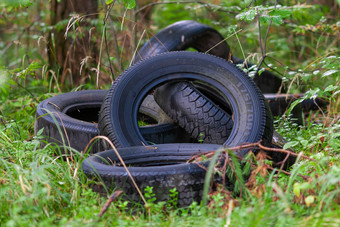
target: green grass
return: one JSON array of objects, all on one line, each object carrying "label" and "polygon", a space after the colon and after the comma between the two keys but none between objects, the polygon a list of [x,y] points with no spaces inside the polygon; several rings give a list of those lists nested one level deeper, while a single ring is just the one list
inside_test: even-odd
[{"label": "green grass", "polygon": [[[1,226],[44,226],[48,225],[61,226],[99,225],[146,226],[152,225],[161,226],[222,226],[229,222],[234,226],[279,226],[304,225],[321,226],[325,224],[336,227],[340,222],[340,218],[338,212],[340,200],[340,187],[339,146],[335,147],[329,143],[333,134],[339,135],[339,124],[335,124],[328,127],[312,124],[295,130],[287,130],[294,128],[289,121],[280,121],[276,124],[282,126],[277,129],[291,141],[299,141],[294,147],[315,160],[301,160],[290,170],[291,176],[283,174],[275,175],[270,171],[264,176],[257,175],[255,185],[249,189],[252,195],[240,199],[237,194],[232,195],[233,206],[229,206],[231,198],[223,191],[210,197],[209,208],[195,204],[188,209],[177,209],[174,205],[158,204],[151,204],[149,213],[144,210],[134,211],[125,208],[126,202],[120,200],[113,202],[102,218],[97,217],[107,199],[92,191],[89,185],[91,183],[82,172],[80,167],[84,156],[80,153],[73,153],[72,157],[59,157],[58,150],[49,145],[41,148],[39,142],[40,138],[33,135],[33,129],[34,113],[33,109],[19,107],[23,100],[19,99],[1,104],[1,109],[7,109],[7,112],[2,112],[0,130],[0,189],[0,220]],[[320,144],[313,141],[321,136],[331,135]],[[317,146],[317,150],[310,152],[310,146]],[[22,119],[11,119],[18,116],[26,116]],[[302,143],[300,138],[304,138],[308,143]],[[31,100],[32,107],[38,105]],[[299,175],[308,176],[307,180]]]},{"label": "green grass", "polygon": [[[290,1],[284,0],[279,3],[289,7],[272,11],[273,1],[257,1],[263,22],[261,29],[263,42],[266,34],[269,16],[275,19],[269,30],[267,44],[265,67],[272,66],[282,78],[291,93],[306,92],[305,98],[319,97],[331,102],[326,110],[310,112],[304,116],[305,124],[301,126],[295,125],[286,115],[275,120],[275,129],[288,140],[286,148],[290,147],[308,159],[301,158],[287,173],[274,174],[263,160],[254,161],[252,184],[240,185],[243,189],[247,186],[248,193],[240,198],[239,193],[222,190],[209,194],[208,207],[194,203],[188,208],[177,208],[175,196],[166,203],[154,204],[151,191],[144,194],[150,202],[147,209],[127,209],[138,206],[119,199],[113,202],[101,219],[98,215],[108,199],[91,190],[92,181],[86,178],[81,169],[81,163],[87,155],[73,151],[71,156],[60,156],[59,148],[50,145],[40,146],[41,137],[34,135],[34,116],[37,105],[43,100],[61,92],[72,90],[96,88],[96,73],[91,71],[89,83],[70,88],[55,81],[60,77],[59,72],[49,71],[47,55],[43,50],[44,38],[37,40],[40,35],[46,35],[50,28],[46,22],[49,14],[48,9],[41,9],[42,1],[33,1],[25,8],[5,7],[4,17],[0,17],[0,51],[2,55],[0,59],[0,226],[181,226],[340,226],[340,220],[340,119],[339,114],[340,94],[338,16],[325,6],[315,5],[297,8],[293,5],[306,1]],[[206,7],[202,4],[161,4],[154,6],[152,13],[152,28],[147,28],[148,37],[172,22],[183,19],[194,19],[218,29],[227,40],[234,55],[240,57],[244,54],[254,62],[259,62],[261,55],[258,26],[253,14],[258,12],[253,6],[249,7],[250,1],[225,1]],[[121,45],[123,67],[129,65],[133,51]],[[127,12],[123,31],[118,38],[133,37],[133,32],[127,29],[131,22],[131,18]],[[102,9],[99,14],[100,19],[91,21],[97,24],[98,47],[102,39],[102,20],[105,14]],[[109,75],[108,58],[101,57],[101,74]],[[111,14],[120,18],[126,9],[116,6]],[[102,89],[109,87],[111,81],[103,77]],[[40,18],[33,23],[30,15],[39,14]],[[120,59],[111,48],[109,55],[116,59]],[[246,17],[242,20],[234,19],[237,14]],[[121,27],[121,21],[116,22],[117,29]],[[114,46],[113,41],[109,39],[109,46]],[[113,61],[115,68],[119,68],[117,62]],[[238,30],[237,36],[232,34]]]}]

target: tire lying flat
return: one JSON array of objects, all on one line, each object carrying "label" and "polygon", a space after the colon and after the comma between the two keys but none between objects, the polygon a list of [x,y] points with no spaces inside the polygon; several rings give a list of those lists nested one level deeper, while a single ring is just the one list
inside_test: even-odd
[{"label": "tire lying flat", "polygon": [[[107,91],[93,90],[91,91],[83,91],[73,92],[57,95],[41,102],[38,106],[36,111],[35,130],[35,134],[43,128],[42,136],[44,136],[47,143],[57,144],[63,151],[66,145],[79,151],[84,150],[89,141],[94,137],[98,135],[97,125],[93,122],[97,122],[98,116],[98,109],[107,93]],[[101,143],[95,143],[93,146],[93,153],[98,151],[97,147]]]},{"label": "tire lying flat", "polygon": [[[140,133],[137,123],[137,111],[143,98],[150,92],[158,86],[167,82],[180,81],[197,81],[208,87],[215,89],[223,97],[227,99],[234,114],[234,125],[230,135],[223,145],[236,146],[246,143],[257,142],[266,138],[270,138],[270,141],[263,141],[264,144],[270,144],[272,135],[268,135],[264,136],[265,132],[272,134],[272,130],[265,130],[266,126],[272,128],[272,122],[267,122],[267,114],[262,94],[252,80],[242,71],[232,64],[220,58],[210,55],[197,52],[184,52],[171,52],[158,55],[147,59],[132,66],[116,79],[109,91],[107,96],[104,101],[100,112],[99,123],[99,130],[102,135],[106,135],[117,147],[139,146],[147,143]],[[236,153],[241,156],[249,151],[243,150]]]},{"label": "tire lying flat", "polygon": [[[98,130],[97,125],[99,112],[103,101],[107,94],[107,90],[89,90],[83,91],[71,92],[54,96],[41,102],[38,106],[36,111],[35,130],[35,135],[39,130],[44,129],[41,135],[45,138],[42,144],[49,143],[58,145],[64,151],[66,146],[75,149],[79,151],[83,151],[92,138],[98,135]],[[188,137],[182,129],[175,125],[168,123],[159,124],[141,127],[141,132],[146,140],[150,143],[163,143],[188,142]],[[154,104],[153,97],[147,97],[140,107],[139,112],[157,121],[159,117],[158,113],[155,113],[155,106],[150,105],[150,98]],[[90,151],[90,153],[100,152],[103,148],[99,142],[95,142]]]},{"label": "tire lying flat", "polygon": [[[194,201],[199,202],[201,199],[206,171],[200,165],[193,163],[184,163],[194,155],[218,149],[219,145],[205,144],[161,144],[156,146],[145,146],[118,148],[118,151],[127,165],[131,174],[138,186],[143,192],[146,186],[152,186],[157,201],[167,201],[170,197],[170,189],[176,188],[178,193],[178,207],[189,206]],[[125,199],[136,202],[140,202],[140,197],[127,174],[125,169],[121,166],[119,160],[116,155],[112,150],[108,150],[89,157],[83,162],[82,167],[85,174],[90,178],[102,181],[106,187],[95,185],[93,190],[106,194],[110,194],[113,189],[121,189],[125,194]],[[205,167],[208,163],[201,163]],[[115,167],[112,163],[116,163]]]}]

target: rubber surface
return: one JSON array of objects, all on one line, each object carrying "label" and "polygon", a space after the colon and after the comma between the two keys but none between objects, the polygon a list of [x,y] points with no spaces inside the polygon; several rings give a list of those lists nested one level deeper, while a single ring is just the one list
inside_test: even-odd
[{"label": "rubber surface", "polygon": [[[168,115],[191,135],[196,139],[204,142],[205,143],[214,143],[223,144],[228,138],[231,132],[233,126],[232,115],[234,114],[227,101],[222,97],[213,89],[208,88],[198,84],[198,90],[193,84],[186,82],[180,83],[168,83],[155,90],[154,97],[156,101]],[[262,139],[266,145],[268,145],[273,132],[272,123],[272,116],[268,104],[265,102],[266,114],[266,127]],[[213,102],[210,97],[214,98]]]},{"label": "rubber surface", "polygon": [[[198,202],[201,200],[206,170],[194,163],[184,163],[194,155],[218,149],[219,145],[201,144],[162,144],[160,145],[147,147],[143,146],[133,147],[119,148],[118,151],[121,155],[138,187],[144,192],[145,187],[149,186],[153,187],[153,192],[158,201],[167,201],[170,197],[170,189],[176,188],[178,193],[178,207],[189,206],[194,201]],[[90,178],[102,181],[106,187],[95,185],[93,189],[104,194],[111,194],[112,190],[122,190],[125,194],[124,199],[136,202],[142,202],[126,171],[121,165],[116,155],[112,150],[102,152],[98,153],[84,160],[82,167],[85,174]],[[207,167],[208,163],[200,163],[202,166]]]},{"label": "rubber surface", "polygon": [[[98,135],[98,130],[97,125],[100,108],[103,101],[107,94],[107,90],[88,90],[84,91],[71,92],[54,96],[41,102],[38,106],[36,112],[36,118],[34,126],[36,135],[39,130],[44,129],[41,135],[45,138],[42,144],[49,143],[58,145],[65,152],[65,146],[73,148],[79,151],[83,151],[91,139]],[[189,137],[183,131],[180,127],[169,123],[163,123],[141,127],[141,132],[144,138],[150,143],[163,143],[186,142],[190,141]],[[154,112],[155,107],[151,105],[154,102],[152,97],[147,97],[142,103],[138,118],[142,118],[142,114],[151,118],[157,123],[160,114]],[[92,147],[90,153],[98,152],[104,149],[97,141]]]},{"label": "rubber surface", "polygon": [[[270,106],[272,112],[274,116],[281,116],[286,113],[286,112],[292,103],[298,99],[303,97],[305,95],[302,93],[300,94],[264,94],[265,98],[268,102]],[[321,109],[327,106],[327,102],[319,98],[315,98],[317,99],[307,99],[302,101],[302,102],[295,106],[291,113],[292,114],[292,118],[295,119],[296,123],[300,124],[304,123],[302,118],[303,112],[308,112],[312,110],[316,110]]]},{"label": "rubber surface", "polygon": [[[166,82],[181,81],[198,81],[207,86],[217,90],[222,97],[226,98],[234,112],[234,126],[229,137],[223,144],[229,146],[237,146],[246,143],[257,142],[263,138],[265,127],[272,127],[272,122],[267,122],[267,115],[262,94],[252,80],[242,71],[232,64],[220,58],[210,55],[197,52],[184,52],[171,52],[158,55],[147,59],[132,66],[116,79],[110,89],[101,109],[99,121],[99,127],[100,133],[107,136],[117,147],[138,146],[148,143],[143,138],[137,126],[137,111],[142,99],[156,87]],[[248,152],[247,150],[235,152],[241,156]],[[263,141],[265,145],[271,143],[271,135],[269,135],[270,141]]]},{"label": "rubber surface", "polygon": [[[93,91],[81,91],[61,94],[45,100],[39,104],[36,111],[35,130],[35,135],[40,129],[44,128],[42,135],[46,138],[46,142],[56,144],[61,147],[63,151],[66,145],[79,151],[83,151],[89,141],[94,137],[98,135],[97,125],[93,122],[96,122],[98,118],[98,109],[107,93],[107,91],[91,90]],[[100,143],[95,143],[93,146],[93,152],[99,151],[98,150]]]},{"label": "rubber surface", "polygon": [[[265,98],[267,101],[271,109],[273,116],[281,116],[285,114],[289,107],[294,101],[298,99],[299,95],[283,94],[264,94]],[[294,121],[295,122],[301,125],[303,123],[302,114],[302,105],[301,103],[296,106],[295,107],[291,112],[292,116],[291,116]]]},{"label": "rubber surface", "polygon": [[[208,52],[208,53],[225,59],[229,59],[230,49],[227,43],[223,39],[223,37],[218,31],[211,27],[192,20],[184,20],[172,24],[164,28],[160,31],[146,43],[143,46],[137,53],[133,62],[135,63],[145,58],[166,52],[184,50],[188,48],[193,48],[200,52]],[[192,124],[185,127],[186,131],[195,139],[202,139],[207,143],[223,143],[223,140],[230,134],[231,128],[231,123],[227,124],[226,122],[221,125],[225,124],[230,129],[226,130],[222,129],[222,126],[214,126],[212,121],[209,126],[203,126],[204,118],[201,118],[202,122],[197,123],[202,126],[198,129],[198,124],[194,129]],[[169,118],[160,112],[159,116],[165,116],[165,122],[169,122]],[[183,87],[186,85],[179,82],[177,86]],[[185,122],[181,121],[181,126],[184,126]],[[200,111],[200,110],[195,111],[193,107],[190,109],[195,112]],[[218,134],[214,133],[215,129],[220,133]],[[198,138],[201,133],[203,134],[202,138]],[[218,115],[221,115],[222,111],[220,111]],[[221,134],[224,135],[221,139]],[[167,112],[168,116],[169,112]]]},{"label": "rubber surface", "polygon": [[189,133],[194,139],[203,141],[203,143],[210,143],[223,144],[227,139],[231,133],[233,126],[232,117],[220,107],[213,102],[208,98],[200,93],[190,82],[182,82],[180,83],[168,83],[155,90],[154,97],[156,102],[169,116]]},{"label": "rubber surface", "polygon": [[225,42],[223,37],[218,31],[211,27],[192,20],[183,20],[172,24],[164,28],[160,31],[147,42],[143,46],[137,53],[135,57],[133,62],[135,63],[146,58],[162,53],[173,51],[177,51],[184,50],[191,47],[195,49],[200,52],[208,52],[210,54],[223,58],[228,59],[229,55],[230,49],[227,43]]}]

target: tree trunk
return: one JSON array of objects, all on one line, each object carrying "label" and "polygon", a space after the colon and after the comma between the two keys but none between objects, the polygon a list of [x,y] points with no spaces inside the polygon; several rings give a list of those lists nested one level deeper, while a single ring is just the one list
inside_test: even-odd
[{"label": "tree trunk", "polygon": [[[71,86],[77,86],[85,82],[86,78],[89,78],[90,69],[93,68],[96,62],[97,50],[95,42],[91,41],[91,34],[93,35],[95,27],[91,29],[89,21],[92,19],[97,18],[98,6],[97,0],[86,1],[82,0],[51,0],[51,24],[54,28],[49,35],[49,44],[48,48],[49,52],[49,62],[52,69],[58,70],[59,80],[62,86],[67,82],[69,82]],[[70,24],[76,20],[76,18],[83,18],[75,23],[66,30],[68,24]],[[65,31],[67,35],[65,39]]]}]

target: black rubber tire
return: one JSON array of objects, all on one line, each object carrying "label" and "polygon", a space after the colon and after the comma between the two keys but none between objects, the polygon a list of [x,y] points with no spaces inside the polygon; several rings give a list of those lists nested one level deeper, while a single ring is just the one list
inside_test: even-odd
[{"label": "black rubber tire", "polygon": [[[46,99],[39,104],[36,111],[35,130],[35,134],[43,128],[42,136],[46,137],[42,144],[46,142],[48,143],[57,144],[64,153],[65,150],[65,145],[79,151],[83,151],[90,140],[94,137],[98,135],[97,125],[93,122],[97,122],[98,116],[98,109],[107,93],[108,91],[92,90],[90,91],[81,91],[62,94]],[[95,152],[99,151],[100,143],[96,142],[92,147],[91,151]]]},{"label": "black rubber tire", "polygon": [[[273,116],[281,116],[285,114],[292,102],[293,102],[298,99],[298,93],[297,95],[287,94],[266,94],[264,95],[271,109]],[[293,121],[301,125],[303,122],[302,114],[303,114],[302,108],[302,104],[300,103],[292,110],[291,115]]]},{"label": "black rubber tire", "polygon": [[[214,143],[223,144],[228,138],[232,130],[233,124],[230,107],[226,101],[213,89],[210,90],[203,86],[198,84],[199,91],[193,84],[187,82],[183,82],[181,83],[168,83],[156,89],[154,96],[156,102],[172,119],[187,131],[190,135],[196,139],[201,139],[205,143]],[[264,145],[271,145],[273,130],[272,124],[273,120],[269,105],[265,102],[266,114],[267,117],[265,131],[262,139]],[[209,97],[215,97],[213,102]],[[217,100],[218,105],[215,104]]]},{"label": "black rubber tire", "polygon": [[[107,136],[117,147],[138,146],[147,143],[141,134],[137,124],[137,111],[143,98],[150,92],[158,86],[168,82],[197,80],[209,87],[211,87],[229,102],[234,114],[234,126],[230,135],[223,145],[235,146],[247,143],[257,142],[264,138],[265,129],[267,121],[267,113],[265,107],[265,103],[262,94],[252,80],[242,71],[232,64],[220,58],[210,55],[197,52],[183,52],[170,52],[151,57],[143,61],[132,66],[116,79],[109,91],[107,96],[104,101],[101,109],[99,121],[99,129],[101,134]],[[235,153],[242,157],[249,150],[243,150]],[[270,144],[272,135],[269,135],[270,141],[264,141],[262,142]],[[272,128],[272,121],[267,126]]]},{"label": "black rubber tire", "polygon": [[[184,20],[171,24],[160,31],[146,43],[143,46],[137,53],[133,62],[135,63],[145,58],[167,52],[184,50],[188,48],[193,48],[200,52],[207,52],[209,49],[209,54],[211,54],[226,59],[230,58],[230,48],[226,42],[225,42],[223,37],[218,31],[211,27],[192,20]],[[219,141],[210,137],[208,144],[209,143],[221,143],[221,138]],[[197,135],[191,133],[193,137],[197,139]],[[178,86],[186,86],[183,84],[178,84]],[[159,116],[165,116],[167,115],[161,114]],[[214,134],[212,131],[210,135]],[[165,121],[169,123],[169,120]]]},{"label": "black rubber tire", "polygon": [[[170,197],[170,189],[176,188],[178,193],[178,207],[188,206],[194,201],[200,202],[202,195],[206,171],[196,163],[185,163],[193,155],[218,149],[219,145],[203,144],[161,144],[156,146],[150,147],[141,146],[133,147],[119,148],[118,151],[121,155],[138,187],[144,192],[145,187],[149,186],[153,187],[153,192],[157,201],[167,201]],[[114,190],[122,190],[124,193],[124,199],[135,202],[141,202],[140,197],[125,169],[120,164],[119,160],[116,155],[112,150],[107,150],[96,154],[84,160],[82,167],[85,174],[91,179],[102,181],[107,188],[107,190],[101,185],[93,185],[93,190],[105,194],[110,193]],[[208,163],[200,163],[202,166],[207,167]],[[115,167],[110,163],[116,163]],[[214,179],[215,183],[219,179]]]},{"label": "black rubber tire", "polygon": [[[103,101],[107,94],[107,90],[89,90],[84,91],[71,92],[54,96],[41,102],[38,106],[36,112],[36,118],[34,126],[35,130],[35,134],[43,128],[42,136],[45,138],[42,142],[42,146],[46,143],[50,143],[58,145],[62,151],[65,151],[62,137],[64,137],[65,145],[82,152],[91,139],[99,134],[97,126],[99,112]],[[141,132],[146,140],[150,143],[163,143],[186,142],[190,141],[189,136],[185,134],[181,128],[173,124],[166,123],[159,124],[141,127]],[[139,112],[152,118],[157,121],[160,115],[154,112],[154,108],[160,108],[156,105],[152,107],[153,100],[152,96],[143,101]],[[97,141],[92,147],[90,153],[100,152],[103,148]],[[151,97],[152,101],[149,101]]]},{"label": "black rubber tire", "polygon": [[[284,111],[283,108],[287,108],[288,105],[293,101],[304,96],[304,94],[263,94],[268,103],[272,111],[276,111],[274,113],[283,115]],[[149,116],[154,119],[158,119],[162,117],[159,116],[160,109],[160,105],[156,104],[154,99],[152,95],[148,95],[146,99],[144,100],[140,109],[141,109],[143,105],[149,107],[146,112],[149,112]],[[273,132],[272,141],[269,147],[278,148],[283,149],[283,147],[287,142],[278,132],[274,130]],[[285,153],[276,152],[272,152],[268,151],[268,153],[275,167],[280,167],[282,164],[275,165],[275,163],[279,163],[285,159],[286,155]],[[290,156],[283,167],[283,169],[287,169],[296,162],[296,156]],[[227,104],[217,98],[214,103],[218,102],[220,106],[216,109],[221,109],[220,107],[229,109],[229,106],[224,106]],[[200,138],[199,137],[195,140],[203,139],[203,143],[208,143],[204,137]],[[208,93],[203,87],[199,87],[203,93]],[[306,102],[310,103],[314,100],[306,100]],[[293,152],[295,151],[292,148],[287,149]],[[226,112],[227,118],[231,115]],[[321,101],[317,100],[321,106],[322,105]],[[187,84],[187,82],[183,82],[183,84]],[[214,95],[211,92],[210,95]],[[305,109],[308,111],[309,109]],[[152,111],[148,110],[151,109]]]},{"label": "black rubber tire", "polygon": [[168,83],[156,89],[154,96],[156,102],[170,117],[190,134],[194,139],[203,141],[203,143],[208,143],[223,144],[227,139],[231,133],[233,126],[232,117],[225,111],[221,107],[217,105],[207,97],[203,95],[189,82],[183,82],[179,83]]},{"label": "black rubber tire", "polygon": [[[293,102],[303,97],[305,95],[302,93],[298,94],[264,94],[265,98],[268,102],[274,116],[282,116]],[[295,107],[292,111],[293,118],[294,118],[298,119],[298,123],[302,123],[302,117],[301,119],[302,112],[308,112],[312,110],[316,110],[324,108],[328,103],[323,100],[319,98],[315,98],[317,99],[308,99],[304,100],[296,106]]]},{"label": "black rubber tire", "polygon": [[184,50],[191,47],[195,49],[200,52],[205,52],[210,50],[208,53],[228,60],[230,49],[227,43],[223,41],[223,37],[218,31],[211,27],[192,20],[183,20],[172,24],[166,27],[159,32],[146,43],[145,43],[141,49],[137,52],[133,62],[135,63],[145,58],[166,52]]}]

